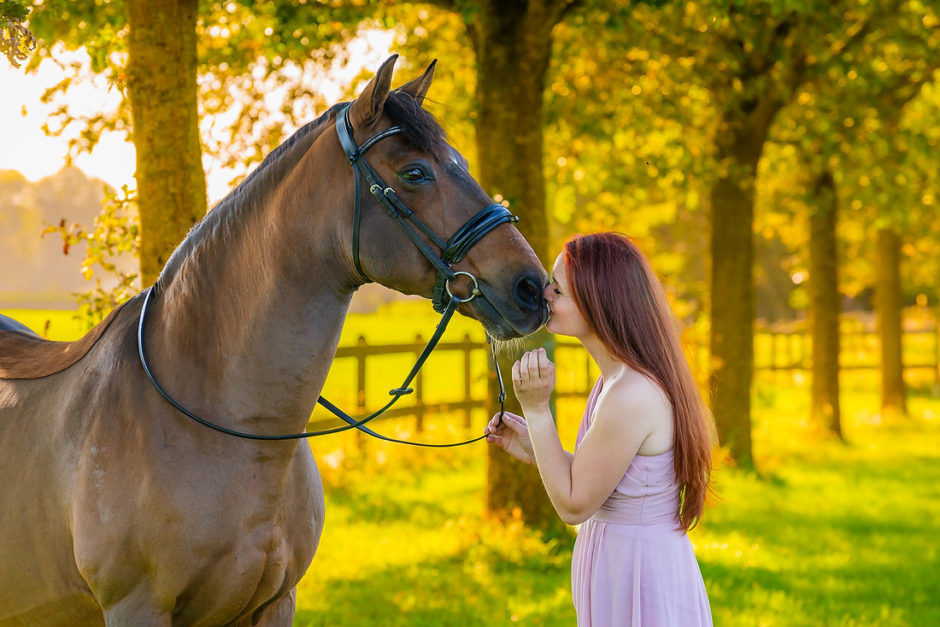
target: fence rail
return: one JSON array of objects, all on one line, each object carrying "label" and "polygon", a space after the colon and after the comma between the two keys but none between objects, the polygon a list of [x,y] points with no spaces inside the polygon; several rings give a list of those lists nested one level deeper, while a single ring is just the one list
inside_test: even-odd
[{"label": "fence rail", "polygon": [[[755,362],[755,370],[810,370],[812,366],[810,336],[802,329],[779,330],[764,328],[755,332],[755,346],[762,342],[766,350],[760,352]],[[902,343],[905,357],[904,370],[931,369],[940,374],[940,323],[931,325],[905,329],[902,334]],[[874,331],[852,327],[842,330],[840,337],[840,370],[862,370],[879,368],[878,355],[878,337]]]},{"label": "fence rail", "polygon": [[[471,366],[473,352],[486,350],[486,346],[474,341],[468,334],[461,341],[437,343],[435,354],[460,352],[463,371],[460,397],[453,400],[434,402],[427,402],[425,398],[424,373],[419,371],[410,385],[414,391],[405,398],[412,398],[412,402],[394,406],[374,420],[411,416],[415,418],[417,432],[423,431],[425,416],[432,413],[463,411],[465,428],[471,427],[471,410],[479,407],[483,400],[472,398],[471,390],[474,377]],[[362,419],[377,409],[366,407],[367,373],[367,361],[369,357],[384,355],[413,355],[416,361],[427,344],[419,334],[413,343],[370,345],[361,335],[355,345],[342,346],[337,349],[335,360],[356,360],[356,406],[354,411],[346,411],[355,419]],[[322,429],[335,424],[335,419],[312,419],[308,424],[308,430]],[[402,371],[401,378],[405,377],[408,371]]]},{"label": "fence rail", "polygon": [[[489,376],[485,364],[489,351],[486,344],[465,335],[461,341],[442,342],[437,345],[435,354],[458,353],[463,368],[447,387],[455,391],[455,396],[445,401],[427,401],[424,373],[419,372],[411,385],[415,392],[377,419],[414,417],[416,432],[422,432],[427,415],[449,412],[463,412],[465,428],[471,428],[471,411],[483,407],[486,399],[473,394],[473,381]],[[783,329],[758,327],[755,333],[755,371],[783,372],[788,371],[805,371],[811,369],[811,342],[806,330],[798,327]],[[356,344],[338,347],[336,362],[353,360],[355,364],[355,407],[346,409],[354,418],[361,419],[377,409],[367,406],[367,362],[373,357],[395,355],[418,357],[427,343],[418,335],[413,343],[370,344],[361,336]],[[933,370],[936,386],[940,387],[940,320],[928,326],[905,329],[902,342],[905,348],[905,370],[928,369]],[[869,370],[878,368],[877,355],[878,340],[875,332],[851,321],[842,329],[841,340],[840,370]],[[573,351],[566,356],[565,362],[575,364],[576,376],[556,387],[556,397],[563,399],[586,397],[597,373],[579,342],[560,338],[556,345],[556,351]],[[314,418],[308,424],[308,429],[322,429],[337,424],[334,418]],[[401,379],[406,375],[407,369],[401,372]]]}]

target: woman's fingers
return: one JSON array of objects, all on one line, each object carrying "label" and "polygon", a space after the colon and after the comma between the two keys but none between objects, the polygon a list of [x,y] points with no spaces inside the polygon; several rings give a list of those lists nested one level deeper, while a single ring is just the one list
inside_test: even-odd
[{"label": "woman's fingers", "polygon": [[501,435],[507,428],[517,433],[525,431],[527,427],[525,420],[521,417],[511,412],[503,412],[501,421],[499,413],[495,414],[487,424],[484,430],[485,434],[490,435],[490,434]]},{"label": "woman's fingers", "polygon": [[539,360],[539,364],[540,378],[551,379],[554,377],[554,364],[549,359],[547,353],[544,349],[540,349],[538,360]]},{"label": "woman's fingers", "polygon": [[516,361],[513,367],[513,379],[523,381],[532,380],[536,380],[547,377],[551,372],[554,364],[548,359],[547,351],[543,348],[524,353],[520,359]]},{"label": "woman's fingers", "polygon": [[530,360],[530,376],[533,378],[540,379],[544,377],[543,368],[543,361],[547,362],[547,358],[544,349],[540,349],[533,351]]},{"label": "woman's fingers", "polygon": [[488,434],[497,432],[501,427],[500,419],[500,415],[496,414],[487,424],[484,430],[485,433]]},{"label": "woman's fingers", "polygon": [[524,384],[533,381],[537,381],[540,377],[539,358],[538,351],[528,351],[522,355],[522,357],[514,363],[512,371],[512,377],[514,383],[518,382]]}]

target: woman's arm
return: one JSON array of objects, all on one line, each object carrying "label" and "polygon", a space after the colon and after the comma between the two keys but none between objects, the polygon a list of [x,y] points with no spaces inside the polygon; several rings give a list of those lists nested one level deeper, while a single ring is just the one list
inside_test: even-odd
[{"label": "woman's arm", "polygon": [[655,421],[651,418],[659,408],[652,405],[662,401],[643,390],[649,386],[636,385],[633,381],[616,381],[606,387],[597,401],[591,425],[574,454],[566,452],[562,447],[547,401],[554,386],[554,367],[543,348],[526,354],[513,366],[513,384],[527,422],[529,437],[542,480],[553,506],[563,521],[569,524],[578,524],[591,517],[616,488],[643,442],[652,431]]}]

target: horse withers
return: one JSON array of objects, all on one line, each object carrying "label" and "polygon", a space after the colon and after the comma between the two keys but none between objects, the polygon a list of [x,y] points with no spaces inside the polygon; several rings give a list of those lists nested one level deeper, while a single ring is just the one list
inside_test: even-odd
[{"label": "horse withers", "polygon": [[[460,298],[459,312],[478,319],[494,339],[507,339],[532,333],[545,321],[546,309],[541,294],[547,275],[527,243],[467,172],[465,160],[445,141],[441,128],[421,106],[433,76],[433,65],[419,78],[391,91],[392,56],[351,105],[337,105],[290,137],[195,227],[171,257],[150,293],[143,335],[153,376],[186,408],[232,430],[271,435],[303,431],[334,357],[351,296],[360,285],[371,280],[408,294],[439,297],[441,284]],[[190,421],[155,391],[140,365],[136,333],[144,294],[125,303],[78,343],[49,342],[19,331],[0,331],[0,612],[0,625],[291,625],[296,586],[313,559],[324,520],[322,487],[310,447],[297,440],[268,442],[234,438]],[[433,234],[449,235],[461,254],[436,265],[426,257],[444,241]],[[365,166],[387,187],[356,183]],[[338,139],[337,119],[351,134],[353,155]],[[401,220],[419,219],[425,230],[399,228]]]}]

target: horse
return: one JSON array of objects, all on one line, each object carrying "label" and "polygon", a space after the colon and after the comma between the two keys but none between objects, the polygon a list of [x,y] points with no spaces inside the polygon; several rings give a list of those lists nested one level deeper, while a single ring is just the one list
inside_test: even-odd
[{"label": "horse", "polygon": [[[310,447],[296,439],[268,441],[230,437],[188,419],[155,390],[143,369],[143,341],[151,373],[181,406],[224,427],[261,436],[304,431],[335,354],[351,296],[364,282],[376,282],[403,293],[437,298],[441,284],[459,313],[480,320],[488,335],[500,341],[530,334],[544,324],[546,272],[521,233],[468,173],[466,160],[446,141],[442,128],[422,106],[433,77],[433,63],[417,78],[392,91],[391,84],[396,55],[385,61],[356,100],[336,105],[292,135],[194,227],[170,257],[154,285],[121,306],[75,343],[50,342],[20,330],[0,330],[0,605],[0,625],[290,625],[294,616],[296,586],[312,562],[324,522],[323,488]],[[402,223],[419,219],[426,229],[408,231]],[[461,254],[435,256],[442,242]],[[360,193],[360,178],[365,170],[369,193]],[[447,243],[432,234],[457,232]],[[146,325],[140,317],[148,298]]]}]

